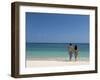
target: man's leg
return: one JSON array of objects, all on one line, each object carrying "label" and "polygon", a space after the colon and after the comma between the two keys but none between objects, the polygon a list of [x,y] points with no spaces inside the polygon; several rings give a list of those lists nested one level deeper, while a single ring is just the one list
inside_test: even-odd
[{"label": "man's leg", "polygon": [[72,59],[72,52],[70,52],[69,55],[69,61],[73,60]]}]

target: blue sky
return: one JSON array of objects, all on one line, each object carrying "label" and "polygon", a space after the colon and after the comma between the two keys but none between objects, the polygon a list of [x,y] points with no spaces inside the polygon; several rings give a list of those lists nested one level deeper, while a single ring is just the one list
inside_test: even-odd
[{"label": "blue sky", "polygon": [[42,43],[70,43],[68,42],[77,43],[89,43],[89,15],[79,15],[63,14],[57,14],[41,13],[36,13],[26,12],[26,42],[40,43],[44,42]]}]

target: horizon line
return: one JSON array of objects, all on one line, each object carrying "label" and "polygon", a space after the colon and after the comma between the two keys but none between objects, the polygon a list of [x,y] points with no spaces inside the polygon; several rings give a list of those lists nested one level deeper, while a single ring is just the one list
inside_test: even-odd
[{"label": "horizon line", "polygon": [[[57,42],[25,42],[28,43],[59,43]],[[88,42],[59,42],[62,43],[90,43]]]}]

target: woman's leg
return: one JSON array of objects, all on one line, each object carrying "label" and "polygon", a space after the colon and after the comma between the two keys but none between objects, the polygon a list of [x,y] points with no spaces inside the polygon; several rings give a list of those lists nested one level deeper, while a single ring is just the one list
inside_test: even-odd
[{"label": "woman's leg", "polygon": [[75,52],[75,61],[79,60],[78,59],[78,54],[79,53]]}]

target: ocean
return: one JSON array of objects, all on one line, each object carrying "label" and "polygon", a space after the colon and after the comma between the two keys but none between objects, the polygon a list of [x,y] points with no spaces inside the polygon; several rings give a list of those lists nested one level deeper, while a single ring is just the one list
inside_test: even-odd
[{"label": "ocean", "polygon": [[[68,61],[69,60],[68,49],[68,45],[70,44],[66,43],[26,43],[26,60],[55,60],[64,61]],[[74,44],[73,42],[73,46],[76,45],[77,45],[79,50],[78,55],[78,60],[81,61],[85,61],[89,60],[89,43],[76,43]],[[72,60],[75,60],[74,56],[74,52],[73,55]]]}]

